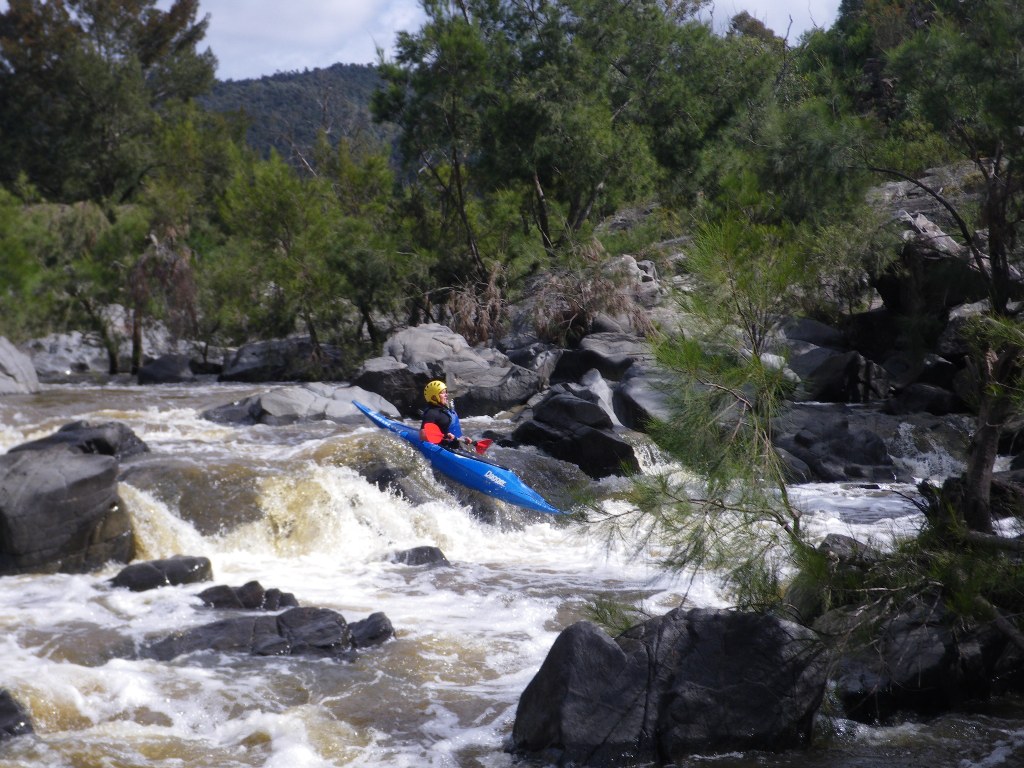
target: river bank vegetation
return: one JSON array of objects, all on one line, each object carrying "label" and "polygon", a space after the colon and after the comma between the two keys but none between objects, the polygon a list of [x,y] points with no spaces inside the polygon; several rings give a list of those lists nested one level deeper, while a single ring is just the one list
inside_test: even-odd
[{"label": "river bank vegetation", "polygon": [[[424,1],[426,23],[399,36],[394,59],[379,64],[379,85],[363,107],[380,131],[323,122],[312,142],[280,141],[271,149],[246,142],[249,114],[203,106],[214,84],[215,52],[202,47],[206,25],[200,0],[179,0],[163,12],[151,1],[12,0],[0,20],[0,333],[17,341],[73,328],[105,333],[103,308],[120,303],[133,319],[139,365],[143,323],[158,318],[176,333],[221,347],[301,333],[365,359],[395,325],[443,321],[475,344],[504,333],[508,307],[529,293],[545,309],[542,330],[560,344],[579,339],[617,294],[601,288],[603,260],[624,252],[661,262],[666,239],[694,238],[687,261],[660,267],[691,282],[686,309],[706,321],[704,337],[662,339],[659,359],[684,382],[678,405],[687,440],[676,425],[660,434],[664,446],[708,479],[700,505],[680,504],[687,516],[737,504],[735,477],[746,473],[759,495],[738,498],[749,532],[771,523],[809,571],[828,579],[826,563],[812,564],[767,433],[788,387],[765,342],[780,315],[803,315],[835,323],[869,306],[882,277],[902,269],[900,244],[866,200],[867,189],[889,180],[918,180],[932,167],[966,161],[980,194],[930,187],[924,191],[942,204],[986,289],[986,306],[967,327],[977,428],[965,473],[928,494],[931,532],[904,561],[917,569],[878,567],[871,582],[820,587],[830,602],[877,589],[940,584],[963,614],[986,619],[1022,613],[1014,545],[995,535],[991,479],[997,451],[1018,408],[1024,335],[1017,314],[1020,227],[1024,216],[1024,66],[1024,5],[1018,0],[843,0],[834,26],[793,40],[741,12],[719,33],[702,19],[703,0]],[[752,543],[734,572],[745,604],[767,605],[781,591],[770,560]],[[925,355],[944,324],[920,296],[907,296],[903,345]],[[705,539],[678,544],[676,566],[718,556]],[[997,557],[953,556],[969,544]]]}]

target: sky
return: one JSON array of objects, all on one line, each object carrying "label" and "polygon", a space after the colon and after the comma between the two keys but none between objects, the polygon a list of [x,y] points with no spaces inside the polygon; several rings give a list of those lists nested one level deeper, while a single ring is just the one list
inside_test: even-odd
[{"label": "sky", "polygon": [[[218,59],[217,77],[222,80],[254,78],[277,73],[328,67],[335,63],[376,64],[378,46],[390,55],[398,30],[416,31],[424,19],[419,0],[235,0],[200,0],[200,16],[209,15],[209,27],[201,48],[210,47]],[[781,36],[790,28],[789,41],[795,44],[801,33],[816,26],[828,29],[834,21],[841,0],[716,0],[712,18],[716,28],[727,23],[732,16],[744,10]],[[172,0],[157,0],[158,7],[168,8]]]},{"label": "sky", "polygon": [[[209,25],[200,49],[211,48],[218,60],[217,78],[222,80],[256,78],[277,73],[328,67],[336,63],[376,64],[378,46],[390,55],[398,30],[416,31],[424,19],[419,0],[237,0],[200,0],[199,17],[209,15]],[[828,28],[834,22],[840,0],[714,0],[711,18],[716,28],[723,28],[731,17],[743,10],[783,37],[789,29],[789,41],[794,44],[803,32],[814,27]],[[172,0],[157,0],[157,6],[167,10]],[[0,11],[7,11],[7,2],[0,0]]]}]

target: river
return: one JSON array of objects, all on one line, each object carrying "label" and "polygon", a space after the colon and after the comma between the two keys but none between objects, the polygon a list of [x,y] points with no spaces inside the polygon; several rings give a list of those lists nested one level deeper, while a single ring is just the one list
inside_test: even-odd
[{"label": "river", "polygon": [[[660,614],[677,605],[724,606],[714,573],[680,582],[651,565],[656,552],[639,552],[631,541],[609,542],[594,524],[511,510],[499,523],[487,522],[437,484],[410,450],[368,423],[341,425],[323,422],[283,427],[218,425],[199,417],[202,409],[231,402],[267,387],[215,384],[145,388],[117,382],[105,385],[46,385],[38,395],[0,398],[0,450],[44,436],[71,420],[123,421],[153,450],[138,466],[125,462],[121,493],[134,518],[140,559],[199,554],[211,559],[215,583],[239,586],[251,580],[294,594],[301,604],[332,608],[354,622],[382,610],[397,629],[394,641],[360,651],[353,662],[199,654],[164,662],[131,658],[141,642],[217,618],[195,597],[209,583],[134,593],[108,587],[120,565],[85,575],[25,575],[0,578],[0,684],[29,709],[36,733],[0,744],[0,768],[181,768],[376,766],[391,768],[535,768],[541,764],[516,760],[504,751],[519,699],[561,629],[587,616],[588,602],[600,597],[643,601],[646,610]],[[1024,765],[1024,700],[1004,698],[965,713],[890,727],[870,727],[824,716],[812,747],[780,755],[742,754],[695,758],[687,765],[780,768],[983,768]],[[795,489],[816,537],[835,530],[884,542],[915,531],[921,520],[905,489],[822,486]],[[429,501],[415,505],[368,483],[351,467],[369,454],[420,473]],[[392,552],[427,544],[441,547],[452,567],[408,567],[391,561]],[[466,419],[466,431],[480,433],[492,420]],[[598,495],[612,496],[616,480],[598,485]]]}]

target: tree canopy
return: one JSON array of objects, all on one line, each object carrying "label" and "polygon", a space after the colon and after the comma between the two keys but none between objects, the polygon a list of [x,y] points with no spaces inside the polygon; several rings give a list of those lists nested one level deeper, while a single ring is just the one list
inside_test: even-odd
[{"label": "tree canopy", "polygon": [[216,63],[212,52],[196,50],[205,33],[207,20],[195,21],[200,0],[176,0],[167,12],[157,9],[154,0],[12,0],[0,18],[0,146],[0,183],[11,185],[21,176],[49,199],[67,201],[86,199],[124,202],[132,198],[155,161],[147,142],[160,112],[168,103],[192,98],[210,88]]}]

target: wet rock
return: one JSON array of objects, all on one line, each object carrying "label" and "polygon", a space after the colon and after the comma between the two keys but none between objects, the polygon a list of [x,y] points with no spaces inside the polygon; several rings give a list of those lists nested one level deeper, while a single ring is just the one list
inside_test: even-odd
[{"label": "wet rock", "polygon": [[195,381],[196,378],[191,366],[191,359],[189,355],[179,354],[168,354],[160,357],[140,367],[137,374],[137,380],[140,385],[186,383]]},{"label": "wet rock", "polygon": [[0,688],[0,742],[16,736],[31,734],[34,730],[29,714],[14,698],[8,690]]},{"label": "wet rock", "polygon": [[882,437],[872,430],[860,426],[843,410],[833,410],[827,407],[793,407],[773,423],[775,433],[773,441],[783,457],[795,457],[799,463],[791,466],[790,476],[794,479],[805,475],[809,471],[816,482],[868,481],[873,482],[913,482],[909,471],[896,465]]},{"label": "wet rock", "polygon": [[587,621],[574,624],[559,635],[540,669],[520,698],[512,735],[512,751],[559,764],[607,765],[679,762],[689,755],[755,750],[781,750],[804,744],[810,737],[813,720],[825,693],[826,663],[813,631],[771,616],[711,609],[677,610],[643,623],[613,639]]},{"label": "wet rock", "polygon": [[357,649],[380,645],[396,636],[392,623],[384,613],[376,612],[363,620],[351,623],[349,627],[351,634],[352,647]]},{"label": "wet rock", "polygon": [[264,589],[258,581],[251,581],[239,587],[232,587],[224,585],[217,585],[201,591],[198,596],[203,602],[205,606],[218,609],[230,609],[275,611],[285,608],[299,607],[299,603],[292,593],[283,592],[277,588]]},{"label": "wet rock", "polygon": [[[865,722],[880,722],[906,712],[934,715],[973,699],[985,698],[991,693],[997,661],[1009,644],[1007,638],[989,624],[970,632],[957,631],[955,620],[944,607],[941,597],[924,595],[910,600],[891,613],[880,615],[857,608],[839,608],[825,614],[814,623],[816,631],[840,640],[834,675],[835,692],[847,716]],[[1002,669],[1003,674],[1020,674],[1023,668],[1019,658],[1014,669]]]},{"label": "wet rock", "polygon": [[[248,616],[223,620],[182,631],[147,645],[141,652],[141,657],[167,661],[183,654],[205,651],[237,652],[266,656],[283,656],[288,655],[321,658],[346,659],[354,647],[352,631],[342,615],[330,609],[298,606],[276,616]],[[373,637],[383,624],[377,619],[362,630],[365,637]]]},{"label": "wet rock", "polygon": [[108,582],[113,586],[139,592],[165,586],[196,583],[210,580],[212,576],[212,566],[209,558],[177,555],[170,558],[136,563],[127,566]]},{"label": "wet rock", "polygon": [[66,447],[78,453],[111,456],[120,461],[141,454],[149,452],[149,447],[125,424],[118,422],[108,422],[96,424],[85,421],[75,421],[64,425],[56,432],[43,438],[20,444],[10,449],[8,453],[43,450],[56,446]]},{"label": "wet rock", "polygon": [[118,464],[114,457],[79,453],[67,447],[60,446],[38,450],[14,452],[0,457],[0,574],[22,573],[85,572],[98,568],[111,561],[128,562],[134,556],[134,540],[131,519],[118,494],[117,480]]},{"label": "wet rock", "polygon": [[615,432],[610,417],[597,401],[597,396],[580,389],[571,390],[559,384],[532,408],[532,417],[517,426],[511,437],[520,443],[537,446],[551,456],[575,464],[593,478],[619,475],[638,470],[639,463],[631,445]]},{"label": "wet rock", "polygon": [[412,566],[431,565],[437,565],[450,566],[450,563],[440,548],[426,545],[406,550],[399,551],[394,553],[391,558],[393,562]]},{"label": "wet rock", "polygon": [[389,416],[398,416],[397,412],[393,405],[376,394],[357,386],[339,385],[314,382],[308,384],[275,388],[264,393],[206,410],[200,415],[205,419],[224,424],[265,424],[271,426],[280,426],[302,422],[328,420],[336,423],[367,424],[366,418],[352,403],[357,400]]}]

